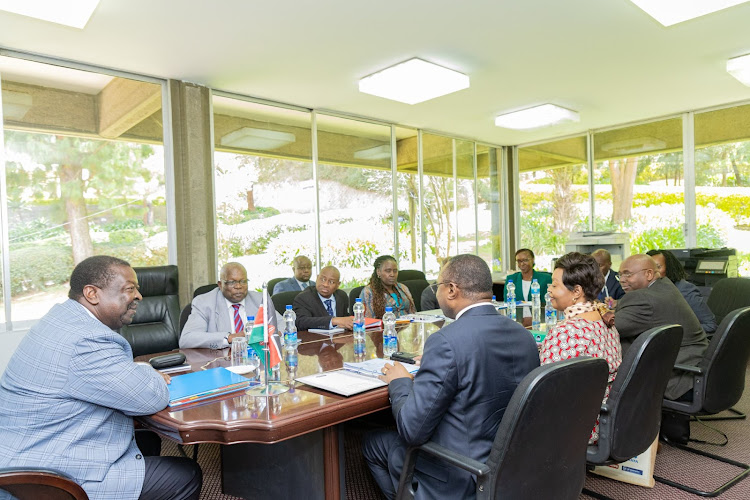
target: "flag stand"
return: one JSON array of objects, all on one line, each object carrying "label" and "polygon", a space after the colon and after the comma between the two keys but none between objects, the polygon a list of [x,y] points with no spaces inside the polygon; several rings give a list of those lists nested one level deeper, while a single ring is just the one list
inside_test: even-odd
[{"label": "flag stand", "polygon": [[262,297],[264,336],[265,344],[263,348],[264,355],[263,372],[261,380],[261,384],[252,387],[246,391],[246,395],[256,397],[265,397],[276,396],[289,391],[289,387],[280,381],[269,381],[269,372],[272,371],[270,364],[270,342],[276,342],[269,336],[268,323],[268,305],[266,284],[264,283],[262,289]]}]

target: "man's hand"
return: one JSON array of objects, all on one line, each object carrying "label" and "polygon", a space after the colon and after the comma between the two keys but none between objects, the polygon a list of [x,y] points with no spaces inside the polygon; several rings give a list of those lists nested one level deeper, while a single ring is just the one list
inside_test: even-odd
[{"label": "man's hand", "polygon": [[245,337],[247,335],[243,332],[240,332],[236,333],[228,335],[227,340],[231,347],[232,341],[235,338]]},{"label": "man's hand", "polygon": [[389,384],[392,380],[400,378],[413,378],[413,376],[406,370],[402,364],[398,362],[394,362],[394,364],[386,363],[382,370],[383,375],[378,376],[379,379]]},{"label": "man's hand", "polygon": [[608,312],[601,316],[605,324],[610,328],[614,326],[615,320],[615,314],[612,312]]},{"label": "man's hand", "polygon": [[167,374],[160,372],[157,371],[162,377],[165,381],[168,386],[171,382],[171,377]]},{"label": "man's hand", "polygon": [[342,327],[348,330],[353,330],[353,317],[333,317],[331,321],[334,327]]},{"label": "man's hand", "polygon": [[604,301],[604,303],[607,307],[609,309],[614,310],[616,306],[617,302],[616,300],[611,297],[606,297]]}]

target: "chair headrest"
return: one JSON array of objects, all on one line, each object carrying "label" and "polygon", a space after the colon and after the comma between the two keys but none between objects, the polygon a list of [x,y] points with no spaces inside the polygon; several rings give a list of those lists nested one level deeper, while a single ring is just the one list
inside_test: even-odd
[{"label": "chair headrest", "polygon": [[134,268],[139,282],[140,292],[143,297],[171,295],[177,295],[179,290],[178,281],[178,270],[176,265],[168,265],[166,266],[144,267]]}]

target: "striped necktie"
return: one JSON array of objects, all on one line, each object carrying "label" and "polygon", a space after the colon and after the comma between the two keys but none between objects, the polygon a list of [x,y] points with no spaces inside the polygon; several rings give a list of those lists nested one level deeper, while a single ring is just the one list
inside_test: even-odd
[{"label": "striped necktie", "polygon": [[234,310],[233,312],[234,316],[234,329],[235,333],[239,333],[243,331],[243,323],[239,313],[240,304],[233,304],[232,306]]},{"label": "striped necktie", "polygon": [[324,301],[324,302],[326,306],[327,312],[330,316],[334,316],[334,313],[332,309],[332,300],[330,299],[328,299]]}]

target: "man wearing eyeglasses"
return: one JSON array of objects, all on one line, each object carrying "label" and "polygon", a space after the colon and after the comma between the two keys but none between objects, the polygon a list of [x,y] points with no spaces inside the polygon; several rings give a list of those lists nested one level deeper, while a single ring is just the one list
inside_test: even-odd
[{"label": "man wearing eyeglasses", "polygon": [[[245,267],[236,262],[229,262],[221,268],[218,288],[197,296],[192,300],[192,309],[181,335],[179,343],[180,348],[201,348],[222,349],[230,346],[233,338],[245,336],[245,324],[248,316],[256,316],[262,301],[262,293],[248,290],[247,273]],[[267,316],[269,323],[275,327],[282,322],[281,316],[277,313],[269,295]]]},{"label": "man wearing eyeglasses", "polygon": [[346,293],[338,289],[340,282],[340,272],[335,266],[327,266],[318,273],[315,287],[309,287],[295,297],[293,304],[293,308],[296,314],[296,325],[298,330],[321,329],[330,329],[336,327],[341,327],[351,331],[353,326],[353,319],[348,313],[348,297]]},{"label": "man wearing eyeglasses", "polygon": [[290,291],[299,291],[303,290],[315,284],[310,280],[312,269],[312,264],[309,258],[299,255],[293,261],[293,270],[294,276],[285,280],[278,282],[271,293],[274,294]]},{"label": "man wearing eyeglasses", "polygon": [[[374,478],[387,498],[394,498],[407,447],[431,441],[484,463],[488,458],[500,421],[517,385],[530,371],[539,366],[539,355],[533,338],[522,326],[497,312],[491,302],[493,281],[488,266],[479,256],[465,254],[453,257],[442,269],[435,285],[438,302],[444,314],[455,321],[429,336],[426,341],[419,371],[413,378],[399,362],[386,363],[380,379],[388,383],[393,416],[398,430],[378,430],[365,435],[363,453]],[[418,484],[416,498],[469,498],[475,496],[475,483],[471,474],[440,461],[424,460],[417,460],[414,478]]]},{"label": "man wearing eyeglasses", "polygon": [[[623,355],[638,335],[652,328],[664,325],[675,324],[683,325],[682,343],[675,364],[696,366],[701,359],[708,344],[707,338],[695,314],[675,285],[666,277],[660,277],[653,258],[643,253],[628,257],[620,266],[619,281],[626,294],[618,301],[614,315],[614,323],[620,335]],[[677,400],[684,397],[691,399],[692,383],[692,375],[684,371],[674,372],[665,392],[666,399]],[[674,414],[664,414],[662,421],[662,434],[675,441],[684,442],[689,436],[689,421],[674,423]]]}]

